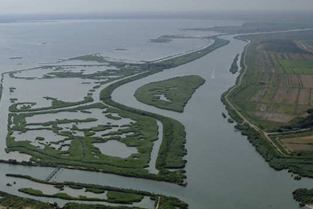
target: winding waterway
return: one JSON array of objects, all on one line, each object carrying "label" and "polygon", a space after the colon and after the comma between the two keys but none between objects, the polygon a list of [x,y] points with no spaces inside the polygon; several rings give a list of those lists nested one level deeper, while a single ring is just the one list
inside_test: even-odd
[{"label": "winding waterway", "polygon": [[[231,35],[223,37],[232,41],[229,45],[217,50],[202,58],[193,62],[125,85],[116,90],[113,95],[113,99],[117,102],[141,109],[172,117],[180,121],[185,125],[187,134],[187,165],[188,187],[176,191],[178,196],[187,201],[192,209],[203,208],[280,208],[298,208],[297,204],[292,198],[292,191],[299,187],[310,187],[313,180],[294,181],[286,171],[278,172],[271,169],[268,165],[249,143],[247,139],[234,131],[233,125],[229,124],[220,114],[226,111],[220,100],[221,94],[235,83],[235,77],[228,70],[234,57],[243,50],[246,43],[233,39]],[[140,103],[132,96],[137,88],[145,84],[178,76],[194,74],[201,76],[206,79],[206,83],[198,89],[186,107],[183,114],[176,113],[160,109]],[[211,79],[211,72],[215,68],[215,79]]]},{"label": "winding waterway", "polygon": [[[262,209],[266,208],[281,209],[295,209],[299,206],[292,198],[292,191],[300,187],[313,188],[313,180],[304,178],[300,181],[294,181],[286,171],[275,172],[255,150],[245,137],[234,131],[234,125],[228,123],[220,114],[226,111],[220,100],[221,94],[234,84],[236,77],[229,72],[229,68],[235,56],[242,51],[247,43],[235,39],[231,36],[222,37],[231,40],[230,44],[215,51],[200,59],[182,66],[159,73],[130,83],[120,87],[113,93],[113,100],[126,105],[175,118],[185,125],[187,134],[187,142],[186,147],[188,151],[187,159],[187,188],[167,183],[141,179],[129,178],[115,175],[74,170],[64,169],[51,180],[60,181],[73,181],[85,183],[90,183],[149,191],[177,197],[185,201],[190,205],[190,209],[223,209],[227,208],[240,209]],[[144,84],[184,75],[198,75],[206,79],[206,83],[197,90],[187,105],[183,114],[160,109],[140,103],[133,96],[136,89]],[[18,186],[7,187],[5,183],[12,183],[13,179],[4,176],[8,173],[19,173],[32,176],[37,178],[44,179],[52,172],[53,168],[32,167],[0,164],[0,190],[22,196],[30,196],[17,192]],[[62,204],[67,201],[43,198],[36,198],[45,201],[51,200]],[[152,152],[152,159],[156,159],[157,152]],[[211,79],[213,69],[215,73],[215,79]],[[28,183],[27,187],[32,187],[32,183]],[[6,105],[0,108],[8,108]],[[151,206],[150,202],[145,204]]]}]

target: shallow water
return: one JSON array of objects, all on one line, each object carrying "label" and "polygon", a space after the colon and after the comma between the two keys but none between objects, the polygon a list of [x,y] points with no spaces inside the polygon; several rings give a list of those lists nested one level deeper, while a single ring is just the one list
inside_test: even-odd
[{"label": "shallow water", "polygon": [[146,168],[149,172],[154,174],[158,174],[159,170],[156,168],[156,164],[157,158],[160,148],[161,145],[163,140],[163,124],[159,121],[157,121],[158,129],[158,139],[155,141],[154,142],[153,147],[150,158],[149,167]]},{"label": "shallow water", "polygon": [[[60,59],[70,58],[87,54],[101,53],[103,56],[110,57],[121,60],[132,60],[136,61],[147,60],[152,60],[200,47],[208,41],[201,39],[178,39],[166,44],[156,44],[149,41],[163,35],[176,35],[199,36],[217,33],[213,32],[185,31],[179,29],[194,27],[210,27],[226,25],[240,25],[242,22],[236,21],[196,20],[179,19],[163,20],[133,19],[127,20],[123,19],[121,20],[63,20],[52,22],[40,22],[2,23],[0,25],[0,42],[1,58],[0,56],[1,67],[0,72],[3,72],[16,69],[24,69],[30,67],[36,66],[41,63],[54,62]],[[17,56],[23,58],[18,60],[9,58]],[[123,48],[127,50],[115,50]]]},{"label": "shallow water", "polygon": [[138,153],[137,148],[133,147],[129,147],[122,143],[116,140],[110,140],[110,141],[103,143],[93,143],[94,146],[100,149],[100,150],[102,154],[111,156],[123,158],[127,158],[133,154],[134,154]]},{"label": "shallow water", "polygon": [[[53,131],[49,130],[30,130],[25,133],[23,133],[13,132],[12,136],[15,137],[15,141],[29,141],[31,145],[38,147],[40,147],[40,149],[44,149],[46,144],[47,145],[51,143],[49,142],[56,142],[64,140],[67,137],[60,136],[54,133]],[[45,139],[41,141],[35,138],[42,137]]]},{"label": "shallow water", "polygon": [[[51,106],[51,101],[43,97],[49,97],[56,98],[59,100],[67,102],[73,102],[82,101],[89,91],[95,84],[93,83],[81,85],[82,82],[88,82],[89,80],[85,79],[75,78],[53,79],[37,79],[33,80],[15,79],[9,78],[9,75],[5,75],[4,82],[4,91],[11,87],[15,87],[16,89],[13,93],[9,93],[8,98],[18,98],[17,103],[28,102],[36,102],[37,104],[31,107],[34,109],[35,108],[47,107]],[[3,96],[4,99],[8,99],[5,94]]]},{"label": "shallow water", "polygon": [[[164,101],[168,101],[169,103],[172,100],[168,99],[164,94],[159,95],[161,97],[159,99]],[[158,96],[158,95],[157,96]]]}]

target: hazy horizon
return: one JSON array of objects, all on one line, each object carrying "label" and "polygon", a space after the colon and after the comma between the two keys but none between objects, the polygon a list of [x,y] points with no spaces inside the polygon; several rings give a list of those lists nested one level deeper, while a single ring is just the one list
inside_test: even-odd
[{"label": "hazy horizon", "polygon": [[173,0],[169,1],[165,0],[152,1],[138,0],[83,0],[56,0],[52,1],[48,0],[1,0],[0,7],[0,15],[17,14],[43,14],[47,13],[51,14],[64,13],[89,13],[93,12],[100,13],[146,12],[201,12],[224,11],[244,11],[255,10],[276,11],[280,10],[284,11],[289,10],[313,10],[313,0],[300,0],[296,1],[290,0],[238,0],[230,2],[229,0],[196,0],[192,1],[182,0]]}]

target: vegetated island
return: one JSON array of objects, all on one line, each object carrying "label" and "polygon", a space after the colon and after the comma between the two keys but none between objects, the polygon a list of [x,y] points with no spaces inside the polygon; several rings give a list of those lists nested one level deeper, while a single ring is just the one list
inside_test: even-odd
[{"label": "vegetated island", "polygon": [[205,80],[199,76],[193,75],[189,76],[177,77],[161,81],[150,83],[143,86],[137,89],[134,96],[135,96],[137,100],[143,103],[154,106],[159,108],[164,109],[170,110],[178,112],[183,112],[185,107],[187,103],[195,92],[197,88],[198,88],[205,83]]},{"label": "vegetated island", "polygon": [[[279,170],[288,169],[288,171],[300,175],[294,180],[299,180],[300,176],[313,178],[313,130],[313,100],[311,99],[313,67],[313,54],[299,45],[300,42],[306,45],[312,44],[312,39],[313,31],[298,31],[283,33],[278,33],[251,35],[240,36],[238,39],[252,41],[245,49],[241,59],[242,70],[237,80],[236,85],[223,94],[222,99],[231,117],[237,122],[236,128],[241,130],[242,134],[248,136],[248,139],[257,150],[269,164],[272,168]],[[303,190],[299,190],[295,196],[296,200],[300,200],[306,203],[303,199],[299,198],[299,194],[303,194]],[[310,193],[305,189],[305,196]]]},{"label": "vegetated island", "polygon": [[237,73],[239,68],[237,63],[240,55],[241,54],[237,54],[233,61],[232,65],[231,66],[230,71],[232,74],[236,74]]},{"label": "vegetated island", "polygon": [[164,37],[158,37],[160,38],[152,39],[149,41],[152,43],[169,43],[173,41],[173,39]]},{"label": "vegetated island", "polygon": [[169,43],[173,41],[175,39],[193,39],[198,37],[189,36],[175,35],[163,35],[155,39],[150,39],[150,42],[155,43]]},{"label": "vegetated island", "polygon": [[[124,209],[134,209],[139,207],[132,207],[131,204],[142,201],[143,197],[147,197],[155,202],[155,206],[159,205],[159,209],[175,208],[180,209],[188,209],[188,204],[174,197],[167,196],[143,191],[105,186],[91,184],[87,184],[71,182],[49,182],[34,178],[30,176],[25,175],[13,174],[7,174],[6,176],[14,178],[22,179],[26,179],[30,181],[45,185],[47,186],[51,186],[60,190],[60,192],[52,195],[45,194],[42,191],[31,188],[20,188],[19,191],[20,192],[33,196],[53,198],[57,198],[72,201],[97,202],[105,202],[115,204],[125,204]],[[106,193],[107,198],[104,199],[87,197],[86,196],[72,197],[66,193],[62,192],[66,186],[72,189],[83,190],[91,193],[98,194],[102,194]],[[117,209],[122,206],[111,206],[107,208]],[[80,205],[82,209],[88,208],[91,206],[84,205]],[[79,205],[72,203],[68,203],[69,205],[73,205],[72,209],[74,209],[74,205]],[[102,206],[105,208],[108,206]]]}]

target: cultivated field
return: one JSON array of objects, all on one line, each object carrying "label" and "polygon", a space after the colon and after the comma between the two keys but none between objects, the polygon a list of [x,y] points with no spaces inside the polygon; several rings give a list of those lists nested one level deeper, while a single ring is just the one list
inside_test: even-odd
[{"label": "cultivated field", "polygon": [[313,149],[313,136],[311,135],[312,136],[297,137],[291,138],[287,138],[281,139],[281,141],[289,151],[293,152],[304,151],[312,151]]},{"label": "cultivated field", "polygon": [[[267,129],[274,129],[291,121],[296,118],[305,116],[308,109],[313,108],[313,99],[311,96],[313,93],[313,53],[310,52],[308,45],[313,42],[307,38],[312,36],[312,32],[296,32],[282,35],[277,34],[250,36],[252,42],[247,50],[246,63],[248,67],[247,72],[243,78],[242,85],[230,96],[233,103],[250,119],[263,128]],[[305,43],[306,49],[299,43]]]}]

